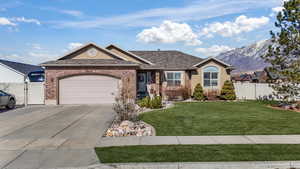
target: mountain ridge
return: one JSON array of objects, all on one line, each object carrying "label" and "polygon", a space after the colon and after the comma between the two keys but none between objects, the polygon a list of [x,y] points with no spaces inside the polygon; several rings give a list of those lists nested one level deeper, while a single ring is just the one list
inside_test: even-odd
[{"label": "mountain ridge", "polygon": [[215,57],[235,67],[235,71],[234,69],[233,73],[251,72],[261,70],[270,65],[264,61],[261,57],[262,56],[266,54],[267,54],[269,45],[271,45],[271,40],[262,40],[250,45],[237,48],[234,49],[226,52],[221,53],[217,56]]}]

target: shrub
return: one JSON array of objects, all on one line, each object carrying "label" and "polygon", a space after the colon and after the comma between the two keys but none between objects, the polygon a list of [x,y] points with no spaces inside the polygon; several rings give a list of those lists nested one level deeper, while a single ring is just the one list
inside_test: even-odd
[{"label": "shrub", "polygon": [[233,84],[231,81],[227,80],[227,82],[226,80],[221,91],[221,93],[220,98],[224,100],[235,100],[236,98],[236,96]]},{"label": "shrub", "polygon": [[208,90],[207,92],[205,92],[204,96],[205,94],[205,99],[210,100],[219,100],[220,99],[218,95],[218,90],[216,89],[212,89]]},{"label": "shrub", "polygon": [[200,100],[198,101],[202,100],[205,100],[205,95],[204,97],[203,89],[200,83],[198,83],[195,88],[194,90],[193,97],[195,100]]},{"label": "shrub", "polygon": [[190,98],[190,90],[188,88],[184,87],[181,87],[183,88],[179,88],[181,89],[179,90],[182,95],[183,99],[185,100]]},{"label": "shrub", "polygon": [[137,104],[141,107],[149,108],[154,109],[162,108],[162,98],[160,96],[156,96],[152,99],[151,100],[149,96],[146,97],[138,101]]},{"label": "shrub", "polygon": [[153,109],[157,109],[162,108],[162,100],[160,96],[155,96],[152,100],[151,98],[150,104],[150,108]]},{"label": "shrub", "polygon": [[300,103],[297,103],[296,108],[299,109],[300,109]]},{"label": "shrub", "polygon": [[146,97],[142,99],[137,101],[137,103],[140,107],[144,107],[149,108],[150,106],[150,101],[151,101],[149,96]]},{"label": "shrub", "polygon": [[169,100],[185,100],[189,98],[190,97],[190,93],[188,88],[184,87],[167,87],[164,92],[168,99]]}]

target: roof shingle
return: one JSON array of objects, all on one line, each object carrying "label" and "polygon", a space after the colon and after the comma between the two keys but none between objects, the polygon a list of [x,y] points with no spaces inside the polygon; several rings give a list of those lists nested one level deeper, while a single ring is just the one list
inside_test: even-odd
[{"label": "roof shingle", "polygon": [[203,59],[178,51],[174,50],[169,50],[171,51],[128,51],[144,59],[148,60],[154,64],[155,65],[148,65],[144,64],[140,66],[144,69],[181,69],[186,70],[191,69],[195,69],[194,65],[202,61]]},{"label": "roof shingle", "polygon": [[9,67],[19,72],[25,74],[23,75],[27,75],[32,72],[42,72],[45,70],[40,66],[33,65],[21,63],[10,61],[0,59],[0,63]]},{"label": "roof shingle", "polygon": [[116,59],[67,59],[65,60],[60,60],[50,61],[40,64],[43,66],[137,66],[139,65],[133,62]]}]

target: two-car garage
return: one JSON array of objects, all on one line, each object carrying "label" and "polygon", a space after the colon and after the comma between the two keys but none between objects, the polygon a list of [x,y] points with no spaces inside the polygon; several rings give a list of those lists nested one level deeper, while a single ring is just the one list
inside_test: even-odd
[{"label": "two-car garage", "polygon": [[72,76],[61,79],[58,82],[58,92],[59,98],[58,100],[59,104],[102,104],[113,103],[118,93],[119,83],[120,83],[120,79],[109,76],[99,75],[78,75],[76,76]]},{"label": "two-car garage", "polygon": [[118,95],[120,89],[129,89],[133,98],[136,96],[136,72],[140,67],[140,63],[133,61],[124,57],[105,48],[102,48],[92,43],[88,43],[56,60],[46,62],[41,64],[45,69],[45,105],[70,104],[111,104],[115,102],[115,99]]}]

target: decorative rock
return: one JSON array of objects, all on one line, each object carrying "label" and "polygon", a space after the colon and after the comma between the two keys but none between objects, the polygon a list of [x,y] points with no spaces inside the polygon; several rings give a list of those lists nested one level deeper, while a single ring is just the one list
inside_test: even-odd
[{"label": "decorative rock", "polygon": [[111,128],[109,128],[106,132],[105,136],[108,137],[112,137],[131,136],[153,136],[154,134],[154,129],[149,125],[141,121],[135,122],[136,123],[129,121],[124,121],[119,124],[121,125],[114,123],[112,124]]},{"label": "decorative rock", "polygon": [[134,126],[134,123],[130,121],[126,120],[126,121],[121,122],[120,127],[130,127],[130,128]]}]

